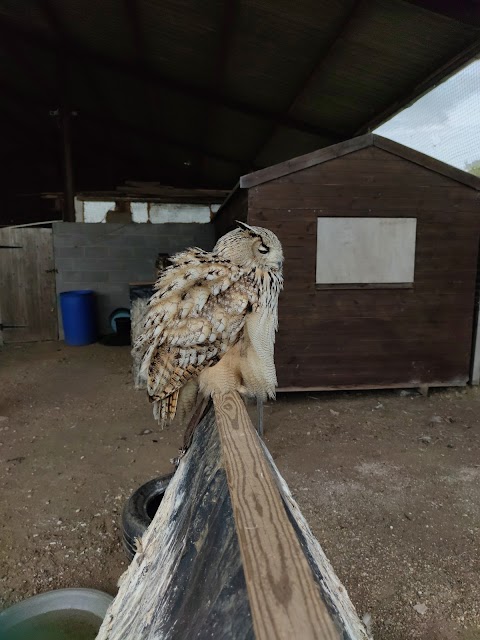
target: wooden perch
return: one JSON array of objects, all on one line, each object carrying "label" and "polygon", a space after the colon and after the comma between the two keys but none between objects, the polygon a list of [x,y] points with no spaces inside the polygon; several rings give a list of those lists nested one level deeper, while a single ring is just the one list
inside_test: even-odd
[{"label": "wooden perch", "polygon": [[192,444],[173,477],[154,520],[142,540],[135,558],[122,578],[119,591],[106,616],[96,640],[186,640],[190,638],[228,640],[367,640],[368,636],[342,586],[251,423],[239,394],[228,394],[214,398],[214,404],[195,431]]}]

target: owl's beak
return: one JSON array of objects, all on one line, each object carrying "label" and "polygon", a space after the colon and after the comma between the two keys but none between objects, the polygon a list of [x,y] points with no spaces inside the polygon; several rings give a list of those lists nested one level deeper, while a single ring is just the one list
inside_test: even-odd
[{"label": "owl's beak", "polygon": [[279,260],[277,263],[278,270],[279,269],[281,269],[283,264],[283,260]]}]

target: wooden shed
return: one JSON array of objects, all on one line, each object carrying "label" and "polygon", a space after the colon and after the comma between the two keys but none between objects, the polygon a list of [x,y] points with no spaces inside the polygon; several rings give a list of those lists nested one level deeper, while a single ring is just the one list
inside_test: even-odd
[{"label": "wooden shed", "polygon": [[217,236],[233,227],[235,219],[272,229],[282,241],[285,255],[285,288],[280,301],[280,328],[275,349],[280,390],[410,387],[466,385],[471,375],[475,317],[475,296],[480,229],[480,179],[380,136],[369,134],[243,176],[218,213],[215,221]]}]

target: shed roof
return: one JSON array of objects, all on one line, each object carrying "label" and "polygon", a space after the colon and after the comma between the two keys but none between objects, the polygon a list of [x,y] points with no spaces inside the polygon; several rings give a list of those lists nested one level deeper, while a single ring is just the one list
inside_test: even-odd
[{"label": "shed roof", "polygon": [[343,142],[303,155],[255,172],[242,176],[239,183],[240,188],[250,188],[270,181],[349,154],[368,147],[374,146],[452,179],[476,190],[480,191],[480,178],[429,156],[376,134],[366,134]]},{"label": "shed roof", "polygon": [[57,124],[48,112],[60,108],[79,114],[73,119],[73,152],[76,183],[79,189],[111,188],[128,178],[155,180],[180,186],[232,187],[239,175],[367,132],[480,53],[480,4],[466,0],[345,0],[334,2],[327,0],[127,0],[35,0],[28,2],[3,1],[0,10],[0,78],[2,85],[0,132],[5,176],[39,182],[42,190],[57,188],[62,176],[61,147]]}]

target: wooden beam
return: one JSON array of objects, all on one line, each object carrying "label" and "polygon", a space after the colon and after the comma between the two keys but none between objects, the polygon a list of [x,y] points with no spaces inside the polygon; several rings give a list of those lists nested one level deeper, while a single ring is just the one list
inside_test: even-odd
[{"label": "wooden beam", "polygon": [[[98,125],[102,132],[107,128],[132,133],[144,136],[152,144],[159,143],[185,150],[185,151],[198,153],[219,161],[225,163],[235,166],[240,171],[245,170],[245,165],[240,159],[209,151],[198,144],[178,140],[178,139],[166,133],[153,130],[143,125],[131,124],[118,119],[116,117],[98,113],[82,109],[80,116],[83,120],[87,120]],[[0,83],[8,87],[9,92],[14,95],[25,104],[33,104],[44,107],[46,109],[51,108],[51,104],[47,96],[37,96],[13,85],[10,81],[0,78]]]},{"label": "wooden beam", "polygon": [[480,178],[474,175],[406,146],[400,144],[394,141],[373,133],[373,143],[376,147],[398,156],[418,165],[426,168],[474,189],[480,191]]},{"label": "wooden beam", "polygon": [[[350,5],[346,10],[343,18],[339,23],[332,36],[326,44],[323,44],[313,63],[309,72],[299,85],[296,90],[285,112],[286,115],[290,116],[295,107],[314,80],[322,68],[328,62],[328,57],[338,42],[343,36],[349,27],[352,20],[356,15],[356,11],[363,0],[350,0]],[[271,128],[256,149],[252,157],[255,161],[270,140],[279,126],[274,122]],[[337,142],[345,137],[342,133],[325,130],[322,135],[326,137],[329,142]]]},{"label": "wooden beam", "polygon": [[415,150],[378,135],[369,133],[336,144],[245,175],[240,178],[240,188],[249,188],[316,165],[370,146],[376,147],[436,172],[458,182],[480,191],[480,178]]},{"label": "wooden beam", "polygon": [[[66,53],[70,58],[80,61],[83,65],[87,64],[113,71],[148,82],[157,87],[163,87],[185,97],[195,99],[219,107],[224,107],[230,110],[268,122],[273,122],[291,129],[301,131],[315,135],[321,135],[325,133],[318,127],[301,120],[239,100],[220,95],[209,88],[194,86],[177,79],[168,77],[151,68],[145,69],[139,68],[136,61],[130,62],[115,59],[107,55],[92,51],[71,39],[64,43]],[[11,30],[26,41],[48,50],[55,49],[57,45],[56,41],[44,36],[36,30],[0,15],[0,30]]]},{"label": "wooden beam", "polygon": [[331,618],[295,532],[287,516],[281,497],[262,450],[259,439],[249,419],[243,402],[238,394],[231,393],[221,396],[214,396],[215,411],[232,506],[244,569],[256,640],[290,640],[296,637],[306,640],[340,640],[340,635]]},{"label": "wooden beam", "polygon": [[[73,60],[69,50],[69,43],[72,39],[72,35],[50,0],[36,0],[49,25],[54,38],[57,64],[57,83],[59,91],[59,100],[60,106],[65,111],[73,106],[72,88],[69,84],[69,80],[72,76]],[[89,93],[101,113],[108,115],[110,111],[107,106],[105,95],[95,78],[91,68],[86,65],[80,65],[81,72]],[[108,145],[113,146],[113,139],[108,129],[102,128],[102,135]]]},{"label": "wooden beam", "polygon": [[120,582],[119,591],[106,616],[96,640],[146,640],[150,638],[208,638],[236,640],[279,640],[295,638],[302,640],[368,640],[368,635],[346,593],[300,512],[287,487],[248,419],[244,405],[237,394],[216,399],[217,415],[212,407],[195,431],[192,444],[176,470],[153,521],[138,546],[138,552]]},{"label": "wooden beam", "polygon": [[74,198],[75,194],[74,189],[71,122],[72,112],[71,74],[67,43],[67,34],[63,24],[50,0],[36,0],[37,3],[50,27],[56,42],[55,50],[56,68],[56,79],[59,96],[58,116],[62,138],[64,201],[63,220],[69,222],[75,222]]},{"label": "wooden beam", "polygon": [[373,144],[373,136],[368,134],[333,145],[271,166],[243,176],[240,179],[240,188],[248,188],[253,187],[268,181],[276,179],[294,172],[303,170],[307,168],[369,146]]}]

